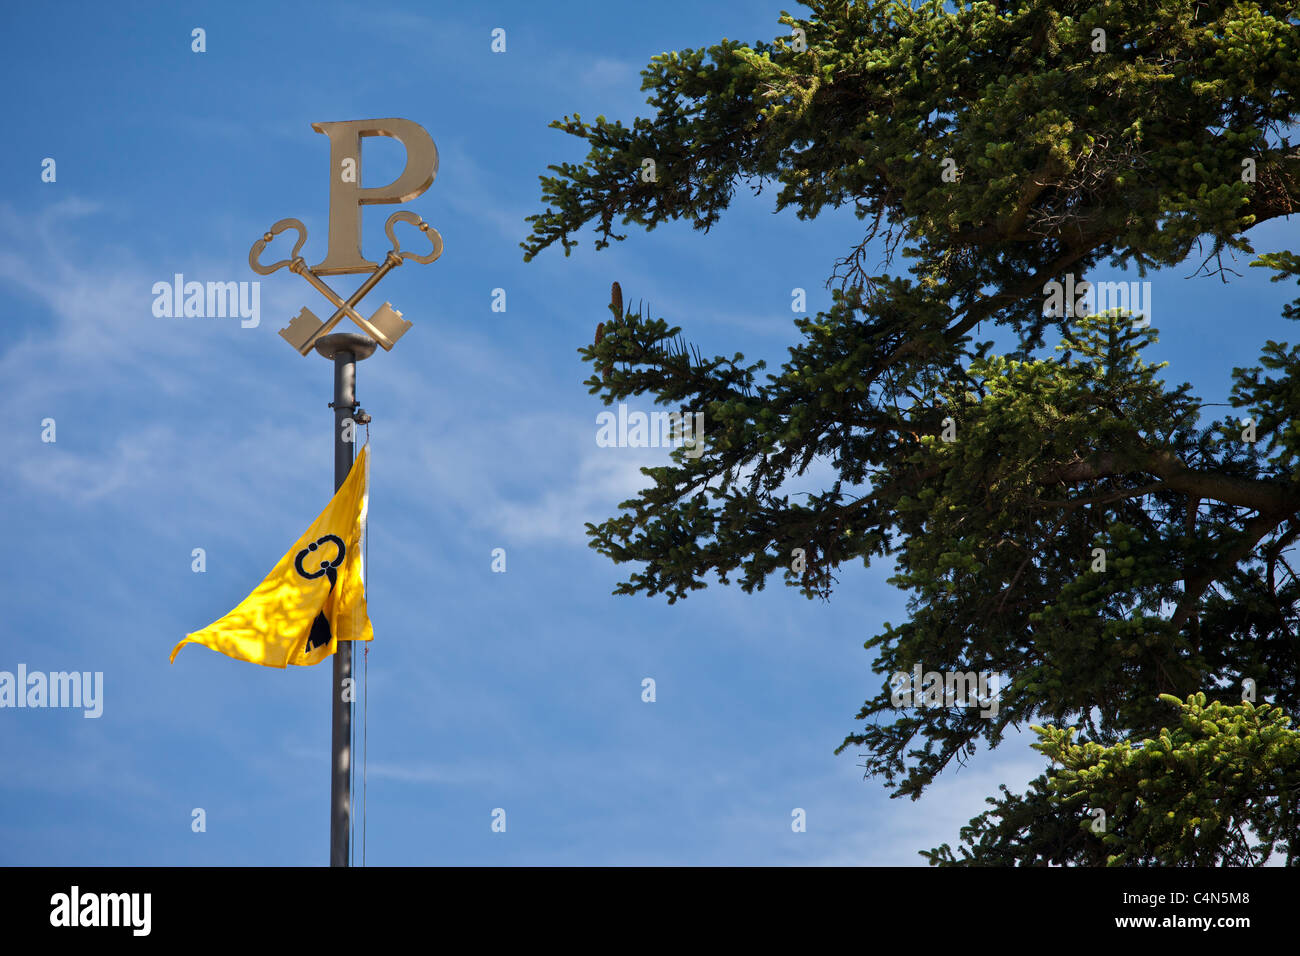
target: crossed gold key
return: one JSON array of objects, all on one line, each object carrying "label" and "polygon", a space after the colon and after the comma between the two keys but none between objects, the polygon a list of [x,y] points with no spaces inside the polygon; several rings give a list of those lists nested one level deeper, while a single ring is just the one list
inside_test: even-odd
[{"label": "crossed gold key", "polygon": [[[252,245],[249,256],[250,267],[259,274],[268,275],[285,266],[305,279],[337,308],[324,323],[305,306],[279,334],[305,356],[310,353],[318,339],[328,333],[346,316],[387,351],[392,349],[398,339],[410,328],[412,323],[402,318],[402,314],[385,301],[368,320],[356,312],[355,307],[390,271],[408,259],[423,264],[431,263],[442,254],[443,244],[440,234],[413,212],[404,210],[393,213],[386,222],[385,231],[393,246],[383,261],[345,303],[305,262],[299,254],[306,240],[307,230],[302,222],[293,218],[282,219]],[[393,230],[398,222],[409,222],[427,235],[433,246],[432,253],[421,255],[402,251]],[[267,244],[277,235],[291,227],[299,233],[290,257],[265,266],[258,261]]]}]

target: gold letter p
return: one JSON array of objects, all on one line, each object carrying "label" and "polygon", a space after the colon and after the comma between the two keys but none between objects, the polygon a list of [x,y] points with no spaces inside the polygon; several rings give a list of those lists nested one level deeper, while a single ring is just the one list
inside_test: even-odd
[{"label": "gold letter p", "polygon": [[[370,272],[379,267],[365,259],[361,251],[361,204],[406,202],[422,194],[434,181],[438,167],[438,153],[432,138],[423,127],[405,118],[382,119],[313,123],[313,129],[329,137],[331,148],[331,165],[328,248],[326,259],[312,269],[318,274],[329,275]],[[406,149],[407,161],[402,173],[394,182],[384,187],[361,188],[361,138],[376,135],[393,137]]]}]

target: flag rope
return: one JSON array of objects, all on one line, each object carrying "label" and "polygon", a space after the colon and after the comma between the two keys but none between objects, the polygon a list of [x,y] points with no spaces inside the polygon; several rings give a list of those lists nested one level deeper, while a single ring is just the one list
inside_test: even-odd
[{"label": "flag rope", "polygon": [[[366,814],[368,809],[367,801],[368,727],[368,664],[369,642],[364,642],[363,647],[363,732],[362,817],[362,866],[366,866]],[[363,567],[363,592],[368,600],[368,541],[368,519],[362,543],[363,549],[362,561]],[[366,422],[366,449],[370,443],[370,426]],[[369,494],[369,473],[367,473],[367,506]]]},{"label": "flag rope", "polygon": [[366,783],[367,773],[366,762],[368,758],[368,659],[369,647],[368,642],[363,649],[363,765],[362,834],[362,866],[366,866],[366,811],[367,807],[366,794]]},{"label": "flag rope", "polygon": [[[362,563],[362,581],[363,595],[368,597],[368,544],[369,472],[367,468],[363,512],[365,517],[361,531]],[[355,760],[349,760],[349,801],[351,806],[356,806],[356,785]],[[362,847],[363,867],[365,859],[365,763],[366,755],[363,749],[362,826]],[[355,827],[350,827],[348,865],[355,865],[356,836]],[[356,754],[356,730],[355,721],[350,721],[351,737],[349,754]],[[364,665],[363,674],[368,677],[368,646],[363,645]],[[362,450],[368,450],[370,442],[369,422],[365,423],[366,437]],[[356,630],[356,603],[352,606],[353,634]],[[363,698],[363,722],[368,714],[368,700]],[[368,739],[368,728],[363,727],[363,741]],[[356,682],[353,678],[354,697],[348,702],[354,705]],[[363,685],[363,695],[368,695],[368,682]]]}]

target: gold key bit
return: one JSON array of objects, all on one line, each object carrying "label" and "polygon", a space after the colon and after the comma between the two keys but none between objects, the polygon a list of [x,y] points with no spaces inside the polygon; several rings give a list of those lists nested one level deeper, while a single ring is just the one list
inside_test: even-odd
[{"label": "gold key bit", "polygon": [[316,334],[321,324],[320,319],[305,306],[296,317],[292,319],[287,327],[278,333],[297,350],[302,351],[304,347]]},{"label": "gold key bit", "polygon": [[391,303],[385,302],[370,318],[370,323],[384,335],[390,343],[395,343],[412,326],[411,322],[403,319],[401,312],[392,308]]}]

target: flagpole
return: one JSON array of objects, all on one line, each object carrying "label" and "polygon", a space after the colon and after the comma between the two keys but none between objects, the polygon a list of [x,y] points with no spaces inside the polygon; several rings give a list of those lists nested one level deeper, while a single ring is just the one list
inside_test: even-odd
[{"label": "flagpole", "polygon": [[[333,659],[332,682],[330,837],[330,866],[348,866],[351,828],[350,786],[352,694],[344,702],[344,686],[352,677],[352,641],[339,641]],[[373,340],[358,333],[335,333],[323,336],[316,342],[316,351],[334,364],[334,457],[335,491],[342,487],[354,461],[357,404],[355,394],[356,363],[372,355],[378,344]]]}]

